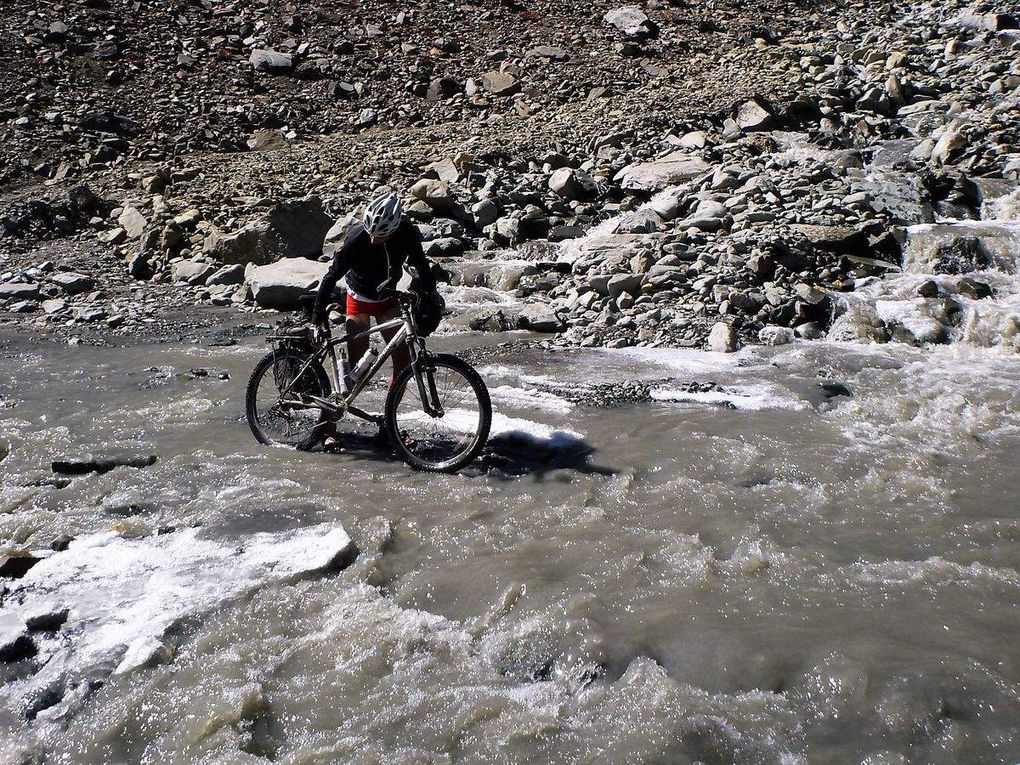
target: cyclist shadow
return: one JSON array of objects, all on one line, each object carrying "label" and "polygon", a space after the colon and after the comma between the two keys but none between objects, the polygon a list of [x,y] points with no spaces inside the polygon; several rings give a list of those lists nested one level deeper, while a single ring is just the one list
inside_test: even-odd
[{"label": "cyclist shadow", "polygon": [[[489,477],[508,480],[532,474],[540,480],[551,472],[564,470],[587,474],[610,476],[619,472],[614,468],[597,464],[592,460],[597,450],[576,434],[557,430],[546,437],[539,437],[523,431],[506,431],[490,437],[478,458],[459,473],[469,477]],[[400,463],[401,461],[386,443],[381,443],[376,437],[357,434],[343,434],[343,456],[350,459],[361,459]]]},{"label": "cyclist shadow", "polygon": [[475,472],[498,478],[510,479],[528,475],[541,479],[555,471],[573,471],[584,474],[611,476],[618,472],[615,468],[598,464],[594,460],[597,449],[575,433],[556,431],[543,438],[524,431],[506,431],[491,437],[477,460],[462,472],[469,475]]}]

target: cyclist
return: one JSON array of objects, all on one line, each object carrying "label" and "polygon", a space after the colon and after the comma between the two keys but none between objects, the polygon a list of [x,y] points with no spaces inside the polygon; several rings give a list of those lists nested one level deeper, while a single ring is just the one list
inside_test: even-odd
[{"label": "cyclist", "polygon": [[[387,289],[395,288],[401,277],[405,264],[417,269],[416,287],[428,291],[435,291],[436,284],[430,265],[423,252],[420,232],[404,213],[403,203],[395,193],[384,193],[370,203],[364,213],[361,223],[354,226],[336,253],[320,284],[312,314],[313,325],[321,326],[327,321],[326,308],[335,290],[338,280],[346,276],[348,289],[346,307],[348,333],[369,330],[373,316],[379,324],[399,316],[399,308],[396,298],[385,293]],[[369,348],[369,337],[348,340],[348,353],[352,368]],[[400,346],[392,354],[393,372],[390,383],[391,387],[397,376],[411,362],[406,347]],[[337,447],[335,427],[326,432],[326,447]],[[388,343],[397,329],[382,333]],[[386,438],[382,428],[379,437]]]}]

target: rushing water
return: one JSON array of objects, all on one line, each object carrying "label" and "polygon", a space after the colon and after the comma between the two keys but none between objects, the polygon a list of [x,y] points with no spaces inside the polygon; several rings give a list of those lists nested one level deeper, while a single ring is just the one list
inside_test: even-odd
[{"label": "rushing water", "polygon": [[[113,348],[63,347],[8,337],[1,364],[0,540],[37,549],[64,533],[79,540],[12,586],[0,619],[19,618],[44,603],[70,606],[68,624],[52,637],[39,637],[38,664],[7,665],[0,693],[1,762],[44,751],[48,762],[863,762],[1005,762],[1020,759],[1020,563],[1016,465],[1020,463],[1020,357],[1004,348],[961,343],[927,348],[814,342],[725,356],[691,351],[529,351],[480,365],[494,396],[496,434],[480,468],[449,477],[418,474],[370,449],[304,454],[256,445],[241,415],[244,382],[263,346],[252,339],[230,349],[190,345]],[[78,477],[62,488],[47,482],[52,456],[110,445],[159,455],[155,466]],[[612,407],[585,407],[578,390],[624,379],[648,379],[653,400]],[[343,546],[345,530],[359,548],[357,559],[337,574],[322,565]]]}]

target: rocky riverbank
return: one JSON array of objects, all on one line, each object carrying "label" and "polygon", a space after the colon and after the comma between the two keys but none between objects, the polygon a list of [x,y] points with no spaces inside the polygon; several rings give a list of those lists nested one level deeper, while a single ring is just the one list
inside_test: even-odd
[{"label": "rocky riverbank", "polygon": [[[283,15],[257,4],[240,11],[213,3],[172,11],[138,10],[127,18],[99,1],[68,15],[55,8],[26,12],[20,50],[36,56],[34,68],[15,67],[24,88],[3,106],[7,187],[0,197],[0,298],[11,322],[64,335],[141,333],[196,304],[239,310],[288,309],[317,282],[337,240],[366,196],[383,183],[405,192],[430,254],[451,274],[454,329],[549,331],[568,344],[681,346],[731,350],[746,342],[773,344],[823,336],[852,309],[838,329],[842,338],[942,343],[952,338],[971,303],[996,296],[983,269],[1014,270],[1015,263],[992,263],[1019,240],[999,223],[1020,217],[1020,34],[1015,7],[916,4],[818,9],[677,6],[653,1],[641,7],[466,7],[456,23],[445,8],[427,4],[403,11],[368,2],[338,20],[323,9]],[[916,287],[932,326],[912,333],[899,315],[857,317],[860,300],[846,298],[900,269],[922,238],[930,272],[958,277]],[[989,227],[919,232],[917,226],[944,220],[994,221]],[[177,32],[149,46],[159,24],[169,21]]]}]

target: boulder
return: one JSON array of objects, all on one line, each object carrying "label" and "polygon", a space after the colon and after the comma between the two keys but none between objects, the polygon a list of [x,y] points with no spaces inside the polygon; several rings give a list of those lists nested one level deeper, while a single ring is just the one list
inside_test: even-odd
[{"label": "boulder", "polygon": [[412,196],[424,202],[433,210],[448,210],[454,205],[455,199],[446,184],[439,180],[428,178],[423,178],[415,183],[410,190]]},{"label": "boulder", "polygon": [[540,45],[526,51],[525,58],[541,58],[559,61],[566,61],[569,57],[568,52],[562,48],[554,46]]},{"label": "boulder", "polygon": [[26,624],[12,615],[2,615],[0,619],[0,663],[12,663],[34,656],[37,651],[36,647],[28,633]]},{"label": "boulder", "polygon": [[794,341],[795,335],[794,330],[788,327],[772,325],[768,325],[759,330],[758,336],[759,342],[767,346],[776,346],[788,344]]},{"label": "boulder", "polygon": [[288,74],[294,69],[294,60],[291,55],[267,49],[255,49],[250,55],[249,60],[254,71],[272,74]]},{"label": "boulder", "polygon": [[50,277],[50,281],[60,287],[66,293],[72,295],[92,290],[95,285],[95,281],[89,276],[74,272],[59,272]]},{"label": "boulder", "polygon": [[654,37],[658,34],[658,27],[639,6],[625,6],[608,11],[603,17],[604,22],[608,25],[613,27],[627,37],[642,39]]},{"label": "boulder", "polygon": [[118,225],[125,231],[126,235],[129,239],[137,239],[143,234],[148,225],[148,221],[140,211],[131,206],[125,206],[118,217]]},{"label": "boulder", "polygon": [[738,347],[738,336],[736,330],[730,325],[724,322],[716,322],[709,333],[707,341],[708,349],[715,352],[728,353],[735,352]]},{"label": "boulder", "polygon": [[561,331],[563,325],[550,304],[541,303],[532,303],[523,308],[517,320],[517,328],[539,332],[548,333]]},{"label": "boulder", "polygon": [[761,98],[753,98],[738,105],[735,109],[733,119],[742,132],[770,131],[777,127],[775,111],[771,104],[766,100]]},{"label": "boulder", "polygon": [[958,282],[958,291],[962,294],[977,300],[988,298],[993,295],[993,290],[987,283],[979,281],[969,277],[965,277]]},{"label": "boulder", "polygon": [[212,273],[205,282],[207,286],[241,284],[244,280],[244,265],[240,264],[233,264],[224,266]]},{"label": "boulder", "polygon": [[641,285],[643,280],[643,275],[639,274],[617,274],[610,277],[606,283],[606,293],[616,301],[623,295],[628,294],[635,297],[639,294]]},{"label": "boulder", "polygon": [[681,150],[669,154],[657,160],[634,163],[623,168],[613,177],[625,190],[653,192],[690,180],[711,170],[712,166],[700,157]]},{"label": "boulder", "polygon": [[27,300],[34,301],[40,298],[39,284],[17,283],[7,283],[5,284],[0,284],[0,301],[11,300]]},{"label": "boulder", "polygon": [[508,96],[519,92],[520,86],[516,78],[512,75],[506,72],[494,71],[489,71],[481,75],[479,79],[484,90],[490,94],[496,96]]},{"label": "boulder", "polygon": [[201,285],[205,284],[207,279],[217,269],[211,264],[206,262],[189,260],[184,260],[173,264],[171,267],[171,275],[174,282],[182,282],[192,285]]},{"label": "boulder", "polygon": [[284,258],[274,263],[252,268],[247,277],[247,282],[251,289],[254,300],[261,307],[282,310],[296,310],[299,306],[299,298],[314,291],[328,268],[327,264],[303,258]]},{"label": "boulder", "polygon": [[850,226],[832,226],[809,224],[793,224],[791,228],[810,242],[814,247],[829,252],[847,254],[859,254],[868,250],[868,238],[862,231]]},{"label": "boulder", "polygon": [[251,222],[235,233],[227,234],[214,230],[204,239],[203,252],[224,264],[248,264],[265,265],[281,257],[298,258],[319,257],[323,252],[324,237],[334,224],[333,219],[323,211],[319,197],[309,196],[280,202],[273,206],[262,220]]},{"label": "boulder", "polygon": [[589,201],[595,199],[599,193],[599,186],[587,171],[565,167],[553,172],[549,178],[548,185],[551,190],[563,199],[578,201]]},{"label": "boulder", "polygon": [[425,255],[431,258],[456,256],[462,254],[465,248],[462,240],[456,237],[440,237],[429,240],[423,244],[423,250]]}]

